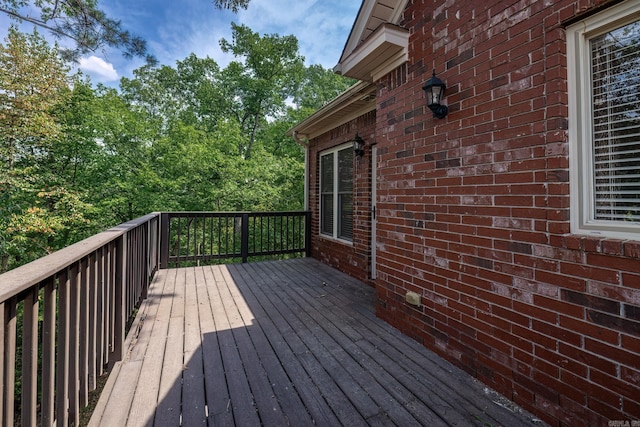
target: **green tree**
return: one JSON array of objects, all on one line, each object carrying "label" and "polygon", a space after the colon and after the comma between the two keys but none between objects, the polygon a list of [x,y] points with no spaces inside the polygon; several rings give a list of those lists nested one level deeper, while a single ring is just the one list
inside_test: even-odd
[{"label": "green tree", "polygon": [[6,44],[0,45],[0,109],[0,158],[8,171],[12,171],[16,162],[21,159],[23,165],[46,151],[47,146],[60,130],[54,118],[50,113],[52,108],[67,94],[70,80],[67,75],[69,70],[64,63],[36,31],[30,35],[21,34],[15,27],[11,27],[5,40]]},{"label": "green tree", "polygon": [[71,79],[68,75],[68,69],[55,48],[51,48],[35,31],[32,35],[25,35],[11,27],[5,43],[0,46],[0,124],[0,218],[0,266],[2,270],[21,264],[50,252],[61,245],[68,244],[73,235],[83,230],[86,219],[83,214],[90,208],[81,201],[81,195],[66,187],[64,181],[50,166],[54,161],[63,129],[55,113],[57,107],[69,100]]},{"label": "green tree", "polygon": [[177,61],[177,67],[164,66],[156,68],[146,66],[134,71],[134,79],[121,79],[121,91],[125,100],[133,106],[142,110],[151,117],[160,122],[163,130],[168,129],[172,121],[178,120],[202,129],[213,130],[218,120],[222,117],[224,112],[223,108],[225,94],[220,83],[220,69],[217,63],[210,58],[198,58],[193,53],[182,61]]},{"label": "green tree", "polygon": [[337,74],[330,69],[326,69],[320,65],[311,65],[305,69],[303,79],[294,97],[294,102],[299,112],[303,115],[307,115],[311,114],[325,105],[351,86],[356,83],[356,79],[347,78]]},{"label": "green tree", "polygon": [[96,92],[96,97],[93,109],[94,119],[92,123],[94,135],[96,154],[91,166],[90,177],[85,183],[91,201],[101,213],[101,222],[106,226],[111,226],[131,219],[142,214],[147,204],[142,202],[144,191],[144,184],[138,176],[144,171],[148,163],[153,161],[149,156],[149,149],[159,137],[160,127],[158,121],[151,117],[144,111],[128,103],[115,89],[100,86]]},{"label": "green tree", "polygon": [[324,68],[320,65],[312,65],[305,68],[300,84],[292,96],[293,102],[288,105],[285,115],[274,121],[270,121],[260,136],[268,152],[277,156],[286,156],[295,158],[303,161],[303,151],[301,147],[293,142],[291,138],[286,135],[287,130],[318,110],[355,83],[355,80],[338,75],[331,70]]},{"label": "green tree", "polygon": [[257,135],[269,120],[274,120],[286,113],[286,101],[293,96],[301,80],[304,69],[304,58],[298,53],[298,40],[293,36],[266,35],[261,36],[246,26],[232,24],[232,41],[221,40],[220,44],[223,52],[231,52],[239,60],[231,62],[222,73],[223,88],[227,88],[226,107],[229,116],[234,118],[239,122],[247,140],[239,149],[244,158],[250,158]]}]

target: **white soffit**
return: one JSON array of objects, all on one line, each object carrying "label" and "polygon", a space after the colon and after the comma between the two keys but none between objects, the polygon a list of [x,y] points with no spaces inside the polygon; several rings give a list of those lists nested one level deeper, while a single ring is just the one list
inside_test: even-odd
[{"label": "white soffit", "polygon": [[289,130],[287,134],[299,138],[312,139],[354,119],[368,112],[375,110],[375,96],[376,86],[371,83],[361,81],[352,86],[321,109],[316,112],[300,123]]},{"label": "white soffit", "polygon": [[337,73],[362,80],[373,81],[376,76],[401,64],[408,59],[407,51],[409,31],[398,26],[408,0],[364,0],[343,51],[339,62],[333,70]]},{"label": "white soffit", "polygon": [[372,81],[376,78],[376,74],[382,69],[393,68],[408,60],[408,47],[409,30],[390,24],[382,24],[377,30],[370,35],[368,39],[359,46],[348,56],[342,60],[334,70],[345,76],[351,77],[359,80]]}]

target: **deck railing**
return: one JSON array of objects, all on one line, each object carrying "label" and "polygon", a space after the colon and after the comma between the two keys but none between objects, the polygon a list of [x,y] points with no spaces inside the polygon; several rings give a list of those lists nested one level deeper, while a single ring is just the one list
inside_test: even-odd
[{"label": "deck railing", "polygon": [[308,256],[310,232],[310,212],[296,211],[294,212],[174,212],[161,214],[162,228],[161,268],[217,260],[239,259],[246,263],[250,257],[259,257],[289,254],[303,254]]},{"label": "deck railing", "polygon": [[295,253],[307,254],[310,247],[310,221],[308,212],[254,213],[153,213],[105,231],[45,257],[0,275],[0,424],[6,426],[18,424],[52,426],[79,425],[81,409],[87,405],[90,391],[96,388],[98,378],[109,370],[123,355],[127,324],[132,320],[139,304],[147,295],[147,289],[157,269],[185,263],[237,258],[245,262],[251,257]]},{"label": "deck railing", "polygon": [[[140,300],[146,296],[147,287],[158,266],[159,214],[151,214],[108,230],[50,255],[0,275],[0,397],[0,417],[4,425],[13,425],[19,421],[21,425],[78,425],[80,409],[88,404],[88,393],[96,387],[97,378],[122,357],[126,325]],[[14,413],[18,407],[21,413]]]}]

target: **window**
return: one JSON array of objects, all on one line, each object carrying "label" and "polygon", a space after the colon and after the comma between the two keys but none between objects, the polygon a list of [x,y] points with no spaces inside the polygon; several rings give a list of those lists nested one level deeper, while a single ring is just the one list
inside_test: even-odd
[{"label": "window", "polygon": [[352,242],[353,224],[353,150],[352,145],[339,147],[323,153],[320,158],[320,232],[325,235]]},{"label": "window", "polygon": [[640,2],[628,0],[567,28],[567,44],[569,99],[571,194],[571,222],[572,232],[618,238],[632,238],[633,232],[640,239]]}]

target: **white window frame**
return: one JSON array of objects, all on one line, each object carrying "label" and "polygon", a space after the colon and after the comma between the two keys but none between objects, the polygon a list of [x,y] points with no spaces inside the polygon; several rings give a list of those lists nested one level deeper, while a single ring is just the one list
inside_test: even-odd
[{"label": "white window frame", "polygon": [[[346,143],[321,152],[319,158],[319,162],[318,166],[319,170],[319,183],[318,192],[319,196],[318,201],[319,223],[319,235],[323,237],[332,239],[349,244],[353,245],[353,228],[352,231],[352,239],[350,240],[339,236],[339,219],[340,215],[338,191],[339,181],[339,171],[338,152],[345,150],[353,150],[353,144],[349,143]],[[322,156],[333,154],[333,221],[332,234],[328,234],[322,231],[322,226],[323,222],[322,217],[323,212],[322,209]],[[352,212],[352,222],[353,220],[353,210]]]},{"label": "white window frame", "polygon": [[566,30],[567,42],[567,59],[569,107],[569,144],[571,209],[571,233],[599,236],[610,238],[640,239],[640,224],[631,222],[596,220],[593,215],[595,202],[592,187],[593,177],[592,154],[593,150],[592,129],[591,77],[590,54],[590,40],[605,33],[633,22],[640,20],[640,3],[636,0],[629,0],[618,4],[584,20],[568,26]]}]

